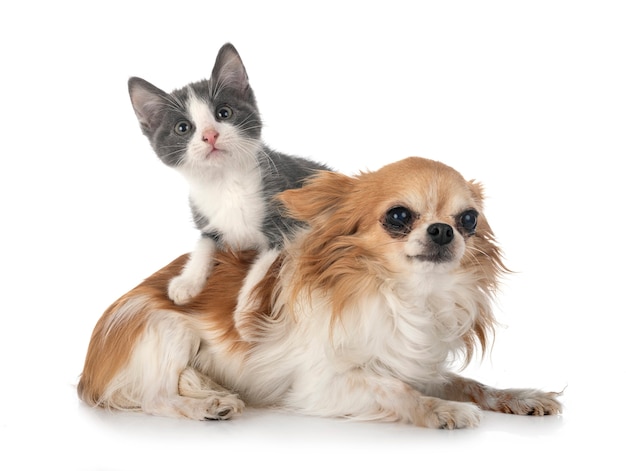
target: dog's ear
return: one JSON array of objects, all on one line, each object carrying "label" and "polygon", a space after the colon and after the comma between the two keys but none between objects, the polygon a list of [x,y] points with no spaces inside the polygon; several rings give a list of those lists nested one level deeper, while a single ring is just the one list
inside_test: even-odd
[{"label": "dog's ear", "polygon": [[297,220],[308,222],[318,219],[325,219],[341,206],[342,201],[350,192],[354,184],[354,178],[335,172],[327,171],[321,171],[311,178],[307,180],[303,187],[284,191],[277,196],[278,200],[283,204],[289,216]]},{"label": "dog's ear", "polygon": [[476,202],[481,207],[476,209],[482,209],[484,198],[485,198],[484,193],[483,185],[479,182],[474,180],[470,180],[467,182],[471,193],[473,197]]}]

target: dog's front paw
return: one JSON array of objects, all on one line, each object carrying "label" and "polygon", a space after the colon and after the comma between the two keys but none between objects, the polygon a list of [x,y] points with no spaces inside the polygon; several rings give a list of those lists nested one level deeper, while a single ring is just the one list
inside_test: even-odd
[{"label": "dog's front paw", "polygon": [[539,390],[529,389],[508,389],[502,391],[497,404],[497,411],[507,413],[521,415],[534,415],[538,416],[549,415],[556,415],[562,412],[562,406],[557,398],[561,394],[554,392],[544,392]]},{"label": "dog's front paw", "polygon": [[482,415],[480,408],[473,404],[441,400],[435,400],[424,415],[425,425],[430,428],[447,429],[471,428],[479,425]]},{"label": "dog's front paw", "polygon": [[190,277],[183,274],[172,278],[168,287],[168,296],[175,304],[180,305],[186,304],[190,301],[202,291],[206,280],[202,278]]},{"label": "dog's front paw", "polygon": [[206,406],[203,413],[203,420],[227,420],[232,418],[233,416],[241,413],[245,406],[243,402],[235,394],[231,394],[218,397],[216,397],[211,400],[207,400]]},{"label": "dog's front paw", "polygon": [[[245,405],[236,394],[231,393],[211,392],[205,397],[201,398],[179,396],[171,400],[171,408],[176,411],[176,416],[182,417],[195,420],[227,420],[243,411]],[[151,411],[157,415],[164,415],[162,410]]]}]

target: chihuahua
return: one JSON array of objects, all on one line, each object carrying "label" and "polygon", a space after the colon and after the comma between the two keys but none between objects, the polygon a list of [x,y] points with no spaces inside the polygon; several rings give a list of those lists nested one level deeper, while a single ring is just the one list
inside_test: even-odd
[{"label": "chihuahua", "polygon": [[507,270],[491,229],[483,213],[483,189],[479,183],[465,180],[455,169],[433,160],[413,157],[353,177],[323,170],[298,189],[287,190],[278,196],[286,216],[306,223],[290,236],[282,248],[262,252],[219,253],[214,270],[203,291],[186,306],[175,305],[167,296],[168,281],[185,266],[187,255],[177,259],[116,301],[102,316],[94,329],[78,388],[79,397],[90,405],[192,419],[227,419],[241,412],[245,405],[277,407],[308,415],[405,422],[425,427],[451,429],[478,426],[482,410],[527,415],[560,414],[559,393],[527,389],[496,389],[454,373],[452,366],[458,358],[467,362],[490,342],[495,325],[491,304],[499,279]]}]

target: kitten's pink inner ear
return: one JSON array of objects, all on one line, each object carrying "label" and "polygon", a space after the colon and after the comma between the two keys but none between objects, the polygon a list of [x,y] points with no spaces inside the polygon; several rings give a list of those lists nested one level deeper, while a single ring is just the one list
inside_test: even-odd
[{"label": "kitten's pink inner ear", "polygon": [[243,92],[248,88],[248,77],[242,61],[239,55],[232,45],[225,45],[219,52],[212,73],[212,78],[218,83],[227,83],[235,86]]},{"label": "kitten's pink inner ear", "polygon": [[131,96],[131,101],[136,115],[140,123],[150,128],[151,123],[163,108],[163,99],[147,90],[137,87],[133,89]]}]

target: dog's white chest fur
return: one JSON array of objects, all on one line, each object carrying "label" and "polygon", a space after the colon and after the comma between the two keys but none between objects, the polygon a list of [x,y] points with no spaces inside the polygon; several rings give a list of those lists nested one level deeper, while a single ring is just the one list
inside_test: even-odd
[{"label": "dog's white chest fur", "polygon": [[[360,397],[349,385],[352,380],[357,385],[371,375],[381,378],[395,377],[419,389],[425,384],[442,382],[446,371],[448,354],[462,344],[462,337],[471,326],[473,319],[473,309],[458,306],[450,294],[455,290],[465,291],[463,280],[453,275],[434,282],[420,284],[412,279],[401,285],[383,286],[378,294],[365,297],[343,311],[341,319],[333,323],[328,301],[323,295],[301,300],[302,312],[295,312],[292,320],[284,319],[284,324],[275,326],[275,334],[256,346],[257,357],[249,366],[249,374],[259,377],[255,391],[249,391],[249,395],[261,402],[277,393],[282,396],[281,405],[312,413],[333,404],[336,410],[326,410],[331,416],[341,411],[361,409],[360,401],[367,402],[368,398]],[[273,389],[282,384],[287,390]],[[384,381],[378,387],[385,388]]]}]

